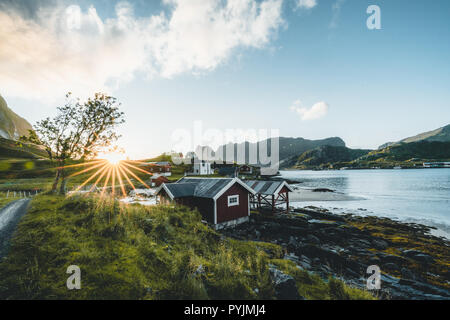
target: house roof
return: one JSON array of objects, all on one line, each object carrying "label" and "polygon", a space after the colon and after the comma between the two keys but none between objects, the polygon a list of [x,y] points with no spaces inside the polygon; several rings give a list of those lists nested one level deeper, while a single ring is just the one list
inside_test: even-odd
[{"label": "house roof", "polygon": [[237,170],[240,168],[234,167],[222,167],[220,168],[219,169],[219,174],[224,175],[235,175]]},{"label": "house roof", "polygon": [[171,163],[166,161],[162,161],[164,162],[156,162],[155,164],[159,166],[171,166]]},{"label": "house roof", "polygon": [[257,193],[266,195],[270,195],[279,193],[283,187],[283,186],[287,186],[288,190],[292,192],[294,190],[284,181],[270,181],[250,180],[246,180],[245,183]]},{"label": "house roof", "polygon": [[195,191],[196,184],[190,183],[173,183],[169,184],[163,184],[161,188],[155,193],[157,194],[163,189],[165,190],[172,199],[177,198],[188,197],[193,195]]},{"label": "house roof", "polygon": [[158,194],[163,188],[167,192],[172,199],[176,198],[193,196],[196,197],[216,199],[221,195],[235,183],[239,184],[249,191],[250,193],[254,194],[255,192],[248,186],[239,179],[235,178],[194,178],[184,177],[175,183],[169,184],[163,184],[157,192]]}]

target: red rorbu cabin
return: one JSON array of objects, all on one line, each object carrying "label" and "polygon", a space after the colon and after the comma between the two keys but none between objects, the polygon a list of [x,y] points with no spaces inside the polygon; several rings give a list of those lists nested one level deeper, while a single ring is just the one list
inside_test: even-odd
[{"label": "red rorbu cabin", "polygon": [[156,194],[158,196],[160,203],[173,202],[187,206],[191,208],[197,208],[204,220],[218,229],[229,226],[240,224],[249,220],[250,212],[250,196],[254,196],[255,192],[238,178],[194,178],[184,177],[175,183],[162,185]]}]

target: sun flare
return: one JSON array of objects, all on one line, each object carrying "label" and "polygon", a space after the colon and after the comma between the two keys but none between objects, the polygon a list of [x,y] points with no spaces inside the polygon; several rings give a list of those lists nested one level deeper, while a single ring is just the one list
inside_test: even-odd
[{"label": "sun flare", "polygon": [[127,189],[136,189],[135,184],[137,182],[149,189],[150,188],[134,171],[138,171],[147,175],[152,176],[153,174],[139,167],[139,165],[148,165],[148,163],[137,161],[129,160],[125,158],[124,154],[118,153],[111,153],[103,155],[96,160],[85,163],[65,167],[86,167],[68,177],[78,176],[85,173],[90,172],[89,177],[70,194],[72,195],[77,193],[84,188],[89,188],[89,192],[100,191],[102,197],[107,194],[110,194],[114,198],[116,195],[126,197],[127,195]]},{"label": "sun flare", "polygon": [[126,158],[124,154],[120,153],[108,153],[110,154],[105,154],[100,157],[105,160],[110,164],[116,166],[122,161],[126,160]]}]

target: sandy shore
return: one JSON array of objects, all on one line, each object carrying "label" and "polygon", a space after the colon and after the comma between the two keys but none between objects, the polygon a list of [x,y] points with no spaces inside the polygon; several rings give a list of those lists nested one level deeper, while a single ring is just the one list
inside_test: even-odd
[{"label": "sandy shore", "polygon": [[307,189],[301,189],[299,188],[292,192],[289,193],[289,200],[294,202],[307,201],[344,201],[359,200],[363,200],[366,198],[355,196],[353,196],[341,193],[335,192],[315,192],[311,190]]}]

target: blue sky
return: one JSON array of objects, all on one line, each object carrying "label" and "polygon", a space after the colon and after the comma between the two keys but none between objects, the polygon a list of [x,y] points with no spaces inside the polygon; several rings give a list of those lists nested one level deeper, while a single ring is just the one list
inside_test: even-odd
[{"label": "blue sky", "polygon": [[[256,18],[246,31],[230,28],[214,30],[205,35],[200,29],[176,29],[176,44],[168,42],[174,49],[148,54],[155,42],[165,38],[148,38],[150,33],[159,31],[158,27],[140,30],[150,23],[149,17],[157,17],[164,11],[170,29],[171,15],[175,13],[187,21],[198,13],[198,7],[181,6],[178,0],[170,0],[168,5],[155,1],[130,1],[125,8],[134,8],[128,35],[101,48],[98,41],[108,43],[108,38],[85,35],[92,26],[91,20],[82,18],[84,34],[67,34],[76,38],[80,45],[70,52],[71,59],[67,59],[67,44],[57,57],[41,58],[48,52],[56,50],[38,46],[39,64],[28,61],[26,69],[21,63],[25,60],[12,57],[31,54],[9,48],[9,57],[0,49],[0,67],[7,71],[0,79],[0,92],[7,100],[11,108],[32,123],[53,113],[57,104],[62,102],[66,89],[80,95],[106,89],[122,102],[127,122],[120,130],[123,136],[119,143],[133,159],[151,156],[172,149],[171,135],[175,129],[191,130],[194,121],[202,120],[204,127],[224,130],[236,128],[279,129],[280,135],[313,139],[340,136],[350,147],[375,148],[388,141],[394,141],[450,123],[450,40],[450,1],[315,0],[315,6],[298,8],[296,0],[268,0],[273,7],[263,19],[258,19],[258,11],[252,16],[243,11],[233,20],[225,20],[231,25]],[[97,17],[107,25],[106,20],[116,18],[116,1],[57,1],[61,9],[77,4],[84,16],[92,6],[96,9]],[[31,21],[36,24],[29,34],[17,34],[13,40],[58,37],[62,30],[43,22],[42,17],[28,17],[22,14],[24,22]],[[381,30],[368,30],[366,8],[373,3],[381,8]],[[305,117],[305,112],[315,105],[322,111],[317,116]],[[49,8],[49,2],[42,0],[41,8]],[[141,47],[141,39],[137,34],[150,45]],[[226,47],[216,39],[226,39]],[[5,14],[13,15],[12,11],[3,8]],[[63,11],[51,14],[52,19]],[[294,103],[299,112],[291,109]],[[256,1],[257,6],[266,1]]]}]

